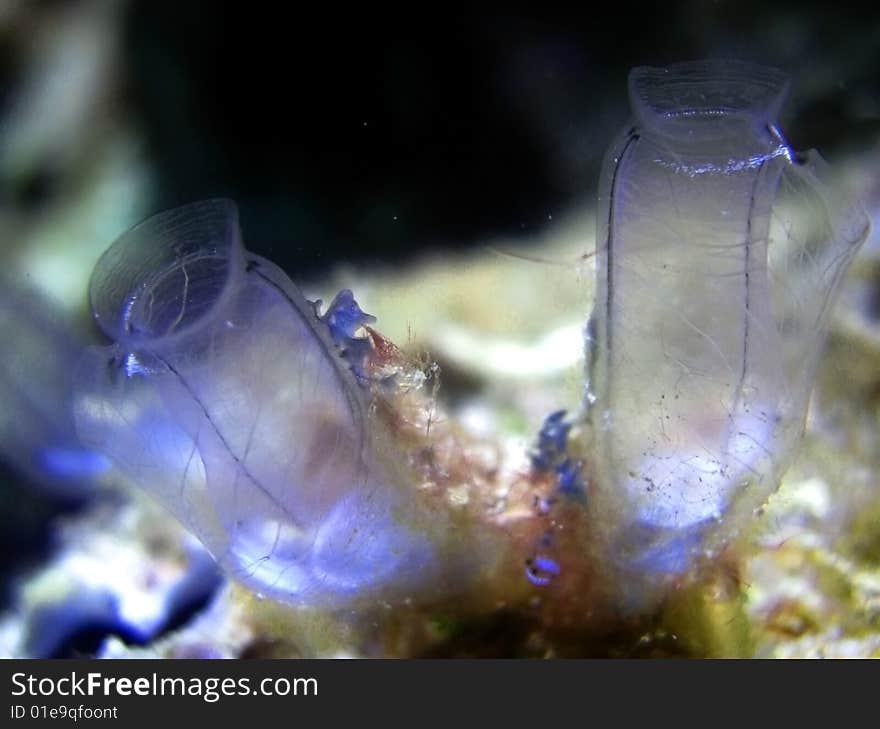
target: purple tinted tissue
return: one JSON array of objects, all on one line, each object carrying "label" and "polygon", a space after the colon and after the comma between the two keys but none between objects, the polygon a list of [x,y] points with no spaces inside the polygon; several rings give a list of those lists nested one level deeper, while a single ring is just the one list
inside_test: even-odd
[{"label": "purple tinted tissue", "polygon": [[[220,200],[197,203],[155,216],[122,236],[98,261],[90,287],[93,316],[112,344],[90,349],[77,370],[74,406],[77,433],[87,451],[107,458],[122,475],[157,498],[204,543],[226,571],[258,593],[286,603],[323,608],[447,599],[476,586],[474,593],[520,595],[524,560],[531,589],[587,576],[591,587],[637,609],[652,605],[665,586],[721,552],[777,487],[800,438],[830,312],[844,273],[870,228],[863,210],[837,197],[817,153],[794,153],[776,124],[788,83],[780,71],[738,62],[701,61],[662,68],[636,68],[629,77],[633,117],[606,155],[599,194],[596,302],[587,327],[586,407],[576,424],[557,411],[546,419],[529,472],[480,465],[451,425],[431,427],[434,402],[381,396],[397,383],[393,346],[376,333],[360,336],[371,319],[346,290],[321,315],[279,268],[243,249],[234,204]],[[524,544],[547,546],[558,520],[571,519],[570,540],[583,565],[525,552]],[[564,508],[550,519],[539,489],[550,482]]]},{"label": "purple tinted tissue", "polygon": [[597,523],[611,525],[601,535],[612,561],[629,569],[676,574],[688,568],[698,556],[708,556],[738,530],[776,487],[804,425],[809,396],[830,309],[847,266],[867,233],[868,223],[861,209],[840,203],[823,180],[823,165],[816,152],[801,156],[792,151],[777,127],[777,115],[787,90],[787,78],[779,71],[737,62],[700,61],[661,68],[635,68],[629,78],[633,118],[607,154],[601,182],[597,245],[597,299],[588,338],[590,417],[594,426],[598,478],[592,501]]},{"label": "purple tinted tissue", "polygon": [[447,576],[456,558],[448,552],[441,566],[437,549],[452,531],[442,513],[435,513],[415,495],[381,423],[370,416],[369,397],[336,339],[346,332],[329,325],[276,265],[244,251],[234,204],[219,200],[193,204],[153,217],[122,236],[102,257],[93,274],[90,291],[94,317],[113,344],[91,349],[79,369],[75,416],[81,440],[110,458],[119,471],[154,496],[200,538],[225,569],[256,592],[288,603],[312,606],[345,606],[359,600],[392,600],[433,589],[441,568]]}]

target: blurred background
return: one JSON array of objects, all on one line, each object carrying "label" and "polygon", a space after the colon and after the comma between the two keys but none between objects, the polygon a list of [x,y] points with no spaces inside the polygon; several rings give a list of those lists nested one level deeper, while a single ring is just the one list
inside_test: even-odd
[{"label": "blurred background", "polygon": [[[97,340],[87,313],[87,278],[100,253],[127,227],[154,212],[198,199],[225,196],[238,201],[247,247],[279,264],[298,282],[361,280],[394,335],[427,325],[410,296],[416,287],[424,308],[445,297],[443,277],[397,289],[389,275],[430,260],[463,261],[492,247],[508,258],[549,256],[553,270],[592,248],[592,209],[602,155],[628,115],[625,79],[630,68],[707,57],[738,58],[781,67],[792,74],[792,93],[781,123],[795,149],[817,148],[862,196],[874,217],[880,208],[880,12],[847,8],[842,3],[733,1],[614,4],[602,7],[602,15],[534,12],[498,15],[479,11],[299,10],[276,15],[272,4],[101,0],[0,0],[0,612],[8,615],[0,630],[0,652],[43,656],[92,655],[111,634],[127,645],[144,645],[184,623],[207,603],[220,581],[208,560],[167,575],[167,589],[142,588],[134,608],[108,586],[120,575],[95,576],[98,562],[59,565],[59,544],[76,542],[77,519],[104,501],[117,524],[122,494],[97,487],[108,465],[78,447],[68,412],[71,364],[83,343]],[[862,278],[849,297],[859,327],[871,333],[880,323],[879,243],[876,234],[863,252]],[[474,390],[480,375],[449,365],[451,392]],[[32,583],[48,561],[68,575],[67,582]],[[517,306],[537,310],[543,294],[519,288]],[[540,334],[548,323],[523,316],[511,324]],[[534,268],[518,266],[518,280],[529,280]]]}]

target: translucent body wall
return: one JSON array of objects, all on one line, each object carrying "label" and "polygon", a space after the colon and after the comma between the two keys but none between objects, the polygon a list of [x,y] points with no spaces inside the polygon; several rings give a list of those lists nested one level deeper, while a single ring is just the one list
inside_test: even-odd
[{"label": "translucent body wall", "polygon": [[708,61],[658,68],[636,68],[629,77],[633,120],[607,154],[601,183],[597,251],[598,285],[593,324],[588,334],[591,416],[595,431],[598,474],[591,515],[607,526],[600,535],[612,562],[628,569],[681,573],[701,555],[710,555],[749,518],[775,488],[802,430],[828,314],[844,271],[868,231],[865,215],[834,200],[821,180],[822,165],[815,152],[802,157],[792,151],[775,124],[788,85],[783,73],[742,63]]},{"label": "translucent body wall", "polygon": [[[392,344],[361,329],[370,319],[344,290],[322,315],[275,265],[243,249],[234,205],[223,200],[198,203],[156,216],[125,234],[103,255],[91,279],[91,302],[95,319],[113,344],[91,349],[78,369],[75,416],[81,441],[163,503],[202,540],[225,569],[256,592],[295,605],[329,607],[444,599],[474,586],[490,598],[586,576],[590,590],[627,593],[623,606],[647,607],[660,593],[655,589],[717,554],[776,489],[802,432],[829,311],[849,262],[868,231],[864,213],[833,198],[816,154],[798,155],[786,143],[775,121],[787,88],[784,74],[744,63],[712,61],[633,70],[629,84],[634,117],[608,153],[600,186],[596,302],[587,333],[587,409],[579,420],[557,412],[546,419],[529,471],[493,467],[480,476],[458,436],[436,441],[409,416],[428,401],[381,394],[395,389],[393,376],[377,375],[366,362],[396,355]],[[561,529],[577,558],[547,556]],[[516,572],[518,584],[499,580]]]},{"label": "translucent body wall", "polygon": [[[91,350],[79,369],[76,421],[83,442],[108,456],[121,472],[161,501],[202,540],[224,568],[260,594],[293,604],[343,606],[359,600],[397,600],[416,592],[431,594],[440,587],[440,574],[468,572],[462,551],[440,545],[460,538],[444,513],[435,511],[412,489],[402,460],[381,423],[369,416],[367,391],[358,381],[356,359],[358,339],[339,347],[333,338],[359,326],[361,313],[348,297],[323,320],[283,273],[269,262],[246,253],[241,243],[236,208],[227,201],[206,201],[155,216],[123,236],[101,259],[92,278],[91,297],[95,319],[115,344]],[[454,579],[443,587],[455,590]]]}]

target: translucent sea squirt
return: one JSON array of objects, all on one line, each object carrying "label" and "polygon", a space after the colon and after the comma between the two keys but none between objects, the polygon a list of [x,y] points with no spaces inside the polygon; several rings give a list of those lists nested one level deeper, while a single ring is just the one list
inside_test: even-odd
[{"label": "translucent sea squirt", "polygon": [[862,209],[841,203],[823,181],[823,165],[815,151],[801,156],[792,151],[777,127],[777,116],[787,90],[787,79],[780,71],[737,62],[700,61],[661,68],[635,68],[628,82],[633,118],[607,154],[601,183],[597,243],[597,297],[588,339],[590,417],[595,439],[597,477],[590,507],[610,564],[645,574],[679,574],[701,557],[711,555],[733,535],[776,487],[803,429],[810,393],[830,309],[847,266],[869,230]]},{"label": "translucent sea squirt", "polygon": [[366,344],[349,336],[367,320],[347,291],[323,318],[279,268],[243,249],[235,206],[230,201],[214,200],[185,206],[150,218],[121,237],[101,258],[92,276],[90,292],[94,318],[113,344],[90,350],[79,368],[75,423],[82,441],[109,457],[119,471],[159,500],[199,537],[226,570],[257,593],[285,602],[307,606],[342,607],[362,601],[392,601],[454,588],[486,551],[466,541],[450,517],[418,492],[382,421],[371,416],[369,391],[361,380],[358,358]]}]

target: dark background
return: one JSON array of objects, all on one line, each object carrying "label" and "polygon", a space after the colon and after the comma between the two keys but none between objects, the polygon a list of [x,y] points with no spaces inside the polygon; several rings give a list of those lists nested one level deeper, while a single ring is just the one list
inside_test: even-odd
[{"label": "dark background", "polygon": [[336,259],[397,261],[427,248],[461,248],[484,242],[489,236],[530,236],[561,212],[591,203],[604,149],[627,117],[626,74],[633,65],[656,65],[709,56],[739,58],[779,66],[793,74],[793,92],[784,121],[795,148],[816,147],[831,156],[844,144],[857,145],[880,130],[880,14],[832,3],[737,1],[582,5],[578,14],[533,11],[515,15],[426,5],[411,11],[354,10],[341,6],[274,16],[271,3],[135,3],[126,19],[130,96],[162,178],[157,209],[219,194],[235,198],[242,207],[247,244],[299,273],[325,268]]}]

